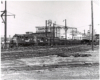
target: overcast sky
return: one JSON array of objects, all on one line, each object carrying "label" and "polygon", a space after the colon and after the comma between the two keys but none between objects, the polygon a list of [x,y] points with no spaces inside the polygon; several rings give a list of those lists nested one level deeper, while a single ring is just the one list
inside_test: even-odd
[{"label": "overcast sky", "polygon": [[[57,24],[64,25],[63,19],[67,19],[67,26],[72,27],[77,27],[80,32],[84,32],[84,28],[87,31],[89,28],[88,24],[89,26],[91,23],[91,2],[89,0],[87,1],[8,1],[7,4],[7,9],[8,13],[6,14],[10,14],[12,13],[16,15],[15,18],[13,16],[7,17],[8,22],[7,23],[7,36],[11,35],[12,37],[15,34],[23,34],[27,31],[35,32],[36,31],[35,27],[38,26],[45,26],[45,20],[51,19],[54,23],[56,21]],[[98,26],[99,28],[100,26],[96,25],[99,24],[100,24],[100,9],[99,5],[96,0],[94,3],[94,28],[95,28],[97,33],[100,33]],[[4,34],[4,25],[5,24],[1,23],[1,36],[5,35]],[[3,10],[4,6],[4,2],[2,5],[1,3],[1,10]]]}]

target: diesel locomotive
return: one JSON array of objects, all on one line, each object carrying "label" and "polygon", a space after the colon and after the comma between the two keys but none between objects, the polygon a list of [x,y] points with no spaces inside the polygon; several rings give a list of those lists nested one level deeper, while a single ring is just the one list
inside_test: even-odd
[{"label": "diesel locomotive", "polygon": [[[70,39],[71,40],[62,39],[55,37],[56,38],[47,37],[43,36],[45,37],[41,36],[38,37],[32,34],[15,34],[11,40],[10,41],[10,47],[18,46],[16,47],[21,46],[32,46],[39,45],[43,46],[48,45],[64,45],[64,44],[68,45],[72,45],[85,44],[91,44],[92,42],[92,40],[86,39],[79,40],[75,39],[74,40]],[[97,40],[97,36],[94,40],[94,43],[99,44],[99,41]]]}]

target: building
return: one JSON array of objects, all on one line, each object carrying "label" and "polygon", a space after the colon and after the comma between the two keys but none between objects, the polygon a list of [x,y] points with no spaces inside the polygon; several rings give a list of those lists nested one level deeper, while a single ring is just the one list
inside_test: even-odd
[{"label": "building", "polygon": [[[52,26],[46,26],[48,27],[42,26],[36,26],[36,34],[40,34],[38,33],[43,34],[45,34],[45,37],[47,33],[47,37],[53,37],[62,39],[63,37],[65,40],[65,26],[59,25],[55,25],[54,27]],[[77,31],[77,28],[71,27],[67,27],[67,39],[70,39],[72,37],[71,32],[71,30]],[[49,35],[48,36],[48,34],[49,34]]]},{"label": "building", "polygon": [[60,27],[56,27],[50,26],[52,27],[47,27],[47,30],[45,26],[37,26],[36,29],[36,33],[34,34],[41,34],[42,36],[42,34],[46,36],[47,33],[47,37],[60,37]]},{"label": "building", "polygon": [[81,40],[86,38],[86,35],[85,34],[78,31],[77,31],[75,35],[73,37],[74,39]]}]

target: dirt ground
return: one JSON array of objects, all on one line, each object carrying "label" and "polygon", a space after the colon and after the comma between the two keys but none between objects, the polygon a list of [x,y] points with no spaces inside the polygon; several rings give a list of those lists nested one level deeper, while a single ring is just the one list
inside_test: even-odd
[{"label": "dirt ground", "polygon": [[72,79],[90,79],[88,80],[92,79],[94,80],[99,79],[99,49],[97,46],[94,51],[90,50],[88,51],[84,51],[78,52],[76,53],[85,54],[90,54],[93,56],[85,57],[72,57],[74,56],[66,57],[61,57],[56,55],[52,55],[37,57],[23,58],[10,60],[9,58],[9,60],[5,60],[1,61],[1,68],[2,74],[1,76],[2,80],[42,80],[46,79],[47,80],[54,79],[58,80],[65,79],[65,80]]}]

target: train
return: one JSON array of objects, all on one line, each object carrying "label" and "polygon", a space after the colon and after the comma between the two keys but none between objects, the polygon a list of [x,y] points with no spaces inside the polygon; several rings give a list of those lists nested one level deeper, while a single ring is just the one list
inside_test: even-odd
[{"label": "train", "polygon": [[[70,40],[62,39],[61,39],[57,37],[54,38],[50,37],[40,36],[38,37],[32,34],[15,34],[11,40],[10,41],[10,47],[18,46],[16,47],[21,46],[33,46],[38,45],[36,46],[40,45],[39,46],[51,45],[49,46],[56,45],[65,45],[63,44],[70,45],[74,45],[83,44],[87,44],[91,45],[92,41],[93,40],[85,39],[80,40],[74,39],[75,40],[69,39]],[[97,38],[97,36],[94,40],[94,43],[99,44],[99,42]]]},{"label": "train", "polygon": [[44,37],[37,37],[31,34],[21,34],[23,35],[19,34],[15,34],[11,40],[10,41],[10,47],[19,46],[31,46],[40,45],[44,45],[44,43],[47,44],[47,39]]}]

